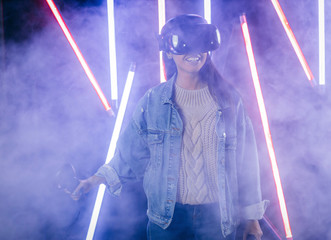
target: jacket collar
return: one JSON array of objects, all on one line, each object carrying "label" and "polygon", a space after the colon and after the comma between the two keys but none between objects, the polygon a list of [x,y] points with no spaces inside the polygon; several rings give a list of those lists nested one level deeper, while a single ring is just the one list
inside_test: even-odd
[{"label": "jacket collar", "polygon": [[175,74],[165,83],[164,83],[165,85],[163,90],[161,99],[163,104],[168,103],[173,104],[174,102],[173,96],[174,94],[174,86],[176,78],[176,74]]}]

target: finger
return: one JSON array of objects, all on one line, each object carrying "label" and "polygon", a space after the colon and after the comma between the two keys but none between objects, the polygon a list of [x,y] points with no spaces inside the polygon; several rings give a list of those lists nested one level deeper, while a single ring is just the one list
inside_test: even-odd
[{"label": "finger", "polygon": [[253,234],[255,238],[253,239],[260,240],[261,240],[262,234],[260,233],[257,233]]},{"label": "finger", "polygon": [[81,182],[77,187],[72,193],[71,196],[73,200],[79,200],[82,194],[82,191],[83,185]]},{"label": "finger", "polygon": [[81,196],[80,191],[76,191],[76,189],[71,195],[72,199],[77,201],[78,200],[79,200]]},{"label": "finger", "polygon": [[66,188],[64,188],[63,191],[67,194],[71,195],[71,192]]},{"label": "finger", "polygon": [[71,194],[71,198],[76,201],[79,200],[82,194],[79,192],[74,192]]},{"label": "finger", "polygon": [[262,235],[264,234],[260,233],[255,236],[257,240],[261,240],[262,239]]}]

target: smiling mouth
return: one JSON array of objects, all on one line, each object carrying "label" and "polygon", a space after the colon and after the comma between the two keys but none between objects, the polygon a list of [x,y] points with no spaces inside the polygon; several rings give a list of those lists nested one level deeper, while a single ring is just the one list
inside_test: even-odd
[{"label": "smiling mouth", "polygon": [[190,62],[197,62],[201,60],[201,55],[199,54],[197,55],[192,56],[192,55],[185,57],[185,61]]}]

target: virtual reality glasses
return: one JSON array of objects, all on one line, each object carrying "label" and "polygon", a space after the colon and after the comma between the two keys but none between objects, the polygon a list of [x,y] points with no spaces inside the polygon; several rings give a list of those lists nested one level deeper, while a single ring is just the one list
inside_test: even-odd
[{"label": "virtual reality glasses", "polygon": [[215,25],[204,23],[197,23],[195,24],[180,24],[170,29],[166,32],[159,35],[159,49],[162,51],[169,52],[178,55],[182,55],[192,53],[200,53],[212,51],[217,49],[220,45],[220,35],[219,31]]}]

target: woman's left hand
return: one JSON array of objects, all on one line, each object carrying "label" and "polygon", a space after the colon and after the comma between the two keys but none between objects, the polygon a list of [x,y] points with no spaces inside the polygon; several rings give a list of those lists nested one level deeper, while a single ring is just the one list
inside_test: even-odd
[{"label": "woman's left hand", "polygon": [[243,236],[243,240],[246,240],[249,234],[254,236],[256,240],[261,240],[263,233],[262,231],[259,223],[258,220],[247,220]]}]

